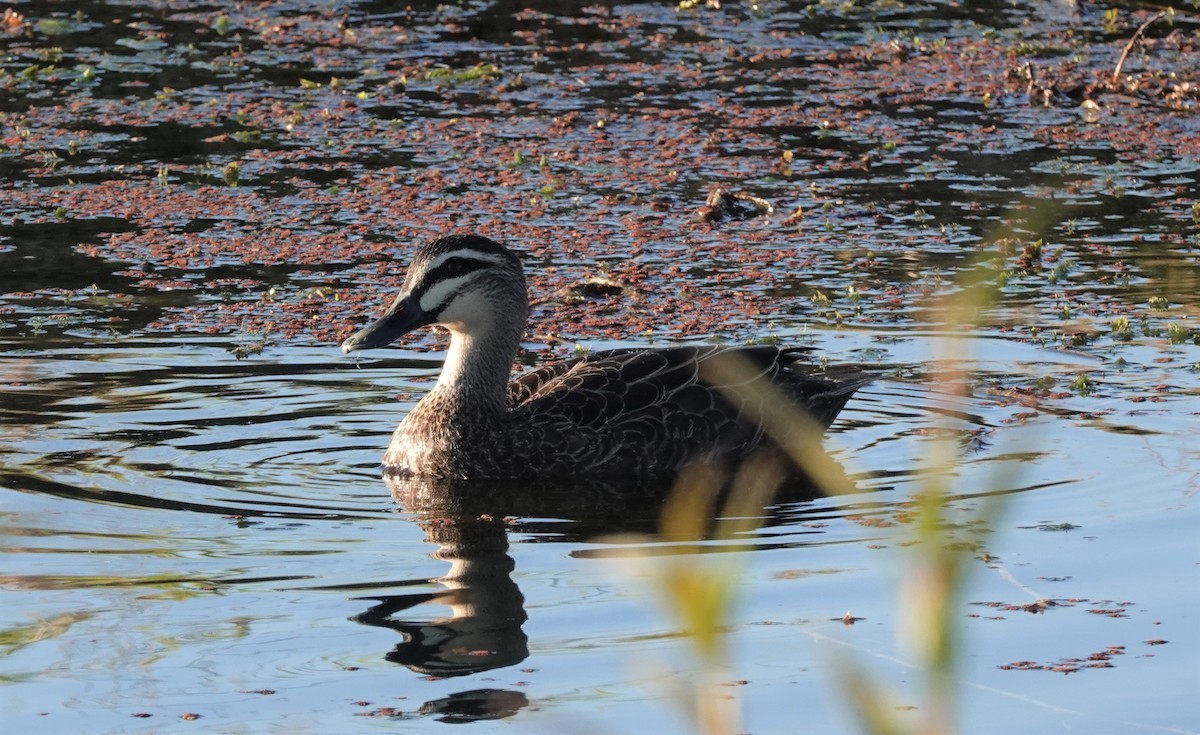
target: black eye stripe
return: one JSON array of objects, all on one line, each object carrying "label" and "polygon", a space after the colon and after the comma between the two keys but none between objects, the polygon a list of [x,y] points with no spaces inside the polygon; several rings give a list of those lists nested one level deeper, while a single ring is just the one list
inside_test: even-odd
[{"label": "black eye stripe", "polygon": [[424,281],[430,284],[442,279],[457,277],[493,265],[492,263],[463,257],[455,257],[447,260],[426,274]]},{"label": "black eye stripe", "polygon": [[460,275],[486,265],[480,261],[459,257],[455,257],[448,260],[441,264],[437,270],[443,272],[448,275]]},{"label": "black eye stripe", "polygon": [[495,264],[489,261],[478,260],[467,257],[452,257],[441,263],[430,271],[426,272],[414,292],[422,295],[436,284],[444,280],[460,277],[475,271],[494,266]]}]

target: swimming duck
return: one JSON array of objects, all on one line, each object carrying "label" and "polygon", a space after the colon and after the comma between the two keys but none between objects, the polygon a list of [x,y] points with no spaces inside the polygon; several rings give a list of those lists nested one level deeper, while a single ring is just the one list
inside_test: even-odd
[{"label": "swimming duck", "polygon": [[450,331],[450,345],[438,382],[398,424],[384,457],[386,470],[406,476],[457,479],[642,478],[675,473],[694,459],[737,461],[771,441],[760,418],[710,370],[732,359],[775,386],[823,427],[828,427],[855,391],[870,380],[859,373],[837,374],[801,364],[804,348],[695,346],[606,350],[547,364],[508,381],[530,310],[521,262],[513,251],[487,238],[472,234],[438,238],[419,249],[413,257],[400,292],[383,316],[341,343],[345,353],[384,346],[423,326],[438,325]]}]

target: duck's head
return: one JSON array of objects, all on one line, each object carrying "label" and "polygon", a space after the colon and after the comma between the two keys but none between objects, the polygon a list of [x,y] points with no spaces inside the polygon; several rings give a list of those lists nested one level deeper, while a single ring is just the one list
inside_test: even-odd
[{"label": "duck's head", "polygon": [[341,345],[344,352],[381,347],[422,326],[437,325],[462,334],[481,336],[503,330],[523,329],[528,309],[528,303],[521,263],[513,252],[488,238],[472,235],[457,235],[437,239],[422,247],[413,257],[400,292],[383,316],[365,328],[347,338]]}]

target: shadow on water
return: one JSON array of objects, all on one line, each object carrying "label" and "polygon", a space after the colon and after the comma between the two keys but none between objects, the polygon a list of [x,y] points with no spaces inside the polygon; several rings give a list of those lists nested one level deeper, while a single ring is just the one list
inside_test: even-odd
[{"label": "shadow on water", "polygon": [[111,270],[97,269],[95,259],[80,252],[79,245],[100,242],[112,233],[134,231],[139,229],[124,219],[112,217],[102,217],[94,219],[32,224],[0,224],[0,240],[9,240],[14,244],[10,250],[0,250],[0,273],[4,274],[6,282],[28,292],[44,289],[60,289],[81,290],[92,286],[111,291],[121,291],[132,286],[132,279],[114,275]]}]

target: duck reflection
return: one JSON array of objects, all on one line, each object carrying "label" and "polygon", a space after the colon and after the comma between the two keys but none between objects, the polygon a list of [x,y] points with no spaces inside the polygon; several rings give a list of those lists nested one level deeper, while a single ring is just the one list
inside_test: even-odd
[{"label": "duck reflection", "polygon": [[[432,557],[449,563],[447,574],[429,581],[444,586],[438,591],[362,598],[377,603],[353,618],[356,622],[396,630],[403,638],[385,657],[423,675],[444,678],[464,676],[521,664],[529,655],[528,639],[522,627],[528,618],[522,593],[511,576],[516,563],[509,554],[508,533],[513,526],[506,519],[521,517],[521,532],[553,532],[555,540],[584,540],[607,534],[653,533],[672,483],[643,484],[635,488],[573,483],[485,483],[389,475],[383,477],[400,509],[415,516],[428,541],[437,547]],[[528,703],[521,692],[488,689],[465,691],[424,706],[449,723],[510,716]],[[810,483],[789,483],[775,502],[809,500],[817,496]],[[432,620],[411,613],[428,602],[449,607],[449,614]],[[715,521],[715,512],[704,520]]]},{"label": "duck reflection", "polygon": [[[444,678],[463,676],[518,664],[528,656],[528,640],[521,627],[529,617],[524,608],[524,598],[511,575],[515,564],[508,552],[508,518],[566,518],[572,521],[523,522],[522,530],[535,532],[553,524],[559,538],[582,539],[612,532],[652,531],[661,497],[649,488],[638,494],[606,494],[605,488],[558,485],[532,488],[527,484],[464,482],[386,475],[385,481],[401,509],[416,516],[428,542],[437,547],[431,556],[449,563],[447,574],[429,581],[442,585],[444,590],[363,598],[377,603],[353,618],[357,623],[393,629],[404,637],[385,658],[419,673]],[[431,620],[405,616],[406,612],[427,604],[449,606],[450,614]],[[626,500],[615,504],[616,496]]]},{"label": "duck reflection", "polygon": [[426,702],[418,712],[423,715],[440,715],[437,720],[447,723],[464,723],[482,720],[500,719],[511,716],[529,704],[528,698],[521,692],[499,689],[480,689],[456,693],[444,698]]},{"label": "duck reflection", "polygon": [[[524,598],[511,576],[515,564],[509,554],[506,530],[501,520],[442,516],[419,521],[427,540],[438,547],[432,556],[450,563],[448,574],[430,581],[445,586],[443,591],[372,598],[379,602],[353,618],[356,622],[394,629],[405,639],[386,655],[386,659],[426,675],[449,678],[518,664],[528,656],[527,638],[521,627],[528,617],[523,606]],[[426,603],[434,603],[450,607],[450,614],[432,621],[395,619],[394,615]]]}]

